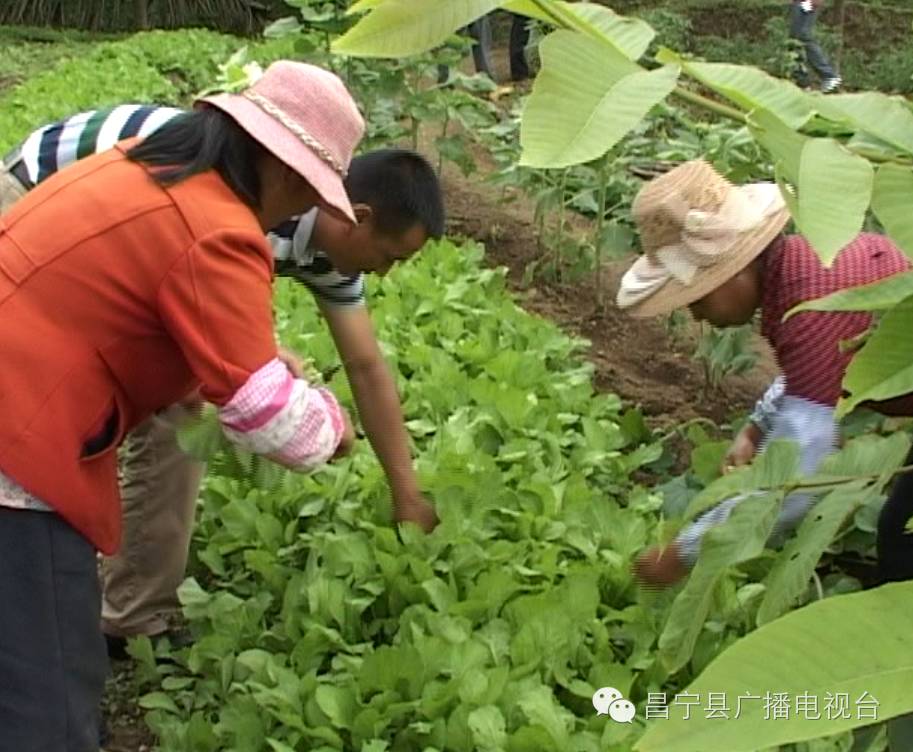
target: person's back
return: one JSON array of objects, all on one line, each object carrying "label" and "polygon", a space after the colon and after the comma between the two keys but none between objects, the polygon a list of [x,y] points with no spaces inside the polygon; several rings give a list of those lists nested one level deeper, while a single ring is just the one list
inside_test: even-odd
[{"label": "person's back", "polygon": [[[254,348],[242,329],[224,333],[220,326],[227,305],[234,320],[244,302],[192,298],[208,290],[205,280],[221,273],[234,275],[238,301],[269,295],[271,254],[256,219],[214,172],[198,175],[166,190],[151,181],[147,168],[126,159],[120,148],[87,159],[48,180],[41,190],[31,192],[0,218],[0,348],[17,367],[0,374],[0,407],[6,419],[0,429],[0,467],[13,476],[26,478],[33,495],[58,500],[60,513],[106,551],[112,548],[117,506],[117,493],[85,503],[101,463],[109,473],[115,462],[114,448],[123,434],[153,411],[181,399],[201,380],[218,387],[211,396],[217,402],[228,399],[268,354]],[[57,467],[55,473],[34,473],[36,451]],[[98,515],[96,504],[105,507],[105,524],[96,530],[88,520]],[[250,319],[251,328],[269,331],[270,321]],[[243,276],[238,270],[239,244],[245,255]],[[190,329],[195,331],[192,343],[177,344]],[[86,455],[86,442],[93,444],[94,463]],[[116,424],[105,424],[115,408]],[[117,387],[113,393],[108,386],[112,374]],[[219,357],[210,343],[218,343]]]}]

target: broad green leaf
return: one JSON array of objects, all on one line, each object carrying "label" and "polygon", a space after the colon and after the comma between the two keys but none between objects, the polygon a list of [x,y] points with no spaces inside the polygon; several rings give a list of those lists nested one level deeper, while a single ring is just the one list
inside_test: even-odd
[{"label": "broad green leaf", "polygon": [[856,129],[874,136],[881,141],[909,154],[913,155],[913,114],[903,103],[902,99],[877,92],[862,92],[836,95],[817,95],[812,100],[815,108],[823,115],[831,120],[847,122]]},{"label": "broad green leaf", "polygon": [[346,729],[350,728],[357,709],[357,704],[354,688],[350,686],[346,687],[322,684],[316,689],[315,698],[318,705],[336,727]]},{"label": "broad green leaf", "polygon": [[[765,581],[766,589],[758,614],[758,625],[774,620],[793,606],[806,588],[822,553],[832,541],[844,521],[854,510],[866,505],[878,497],[883,483],[857,479],[830,492],[812,508],[797,530],[796,536],[789,540]],[[850,442],[838,452],[825,459],[818,471],[821,476],[834,475],[872,477],[882,476],[885,482],[902,465],[909,451],[910,439],[905,433],[899,432],[887,437],[863,436]]]},{"label": "broad green leaf", "polygon": [[798,446],[795,442],[780,440],[773,442],[760,454],[751,466],[739,468],[717,479],[692,499],[684,516],[685,520],[689,520],[721,501],[740,494],[750,493],[759,490],[778,490],[795,481],[798,475],[800,458]]},{"label": "broad green leaf", "polygon": [[899,274],[865,285],[846,289],[818,299],[804,302],[786,313],[787,318],[802,311],[875,311],[891,309],[913,294],[913,271]]},{"label": "broad green leaf", "polygon": [[497,706],[487,705],[472,711],[468,717],[468,723],[474,743],[480,752],[497,752],[503,748],[507,741],[506,722],[504,716]]},{"label": "broad green leaf", "polygon": [[[778,171],[790,183],[795,186],[799,181],[800,164],[804,147],[809,139],[797,132],[776,115],[765,109],[759,109],[749,114],[749,128],[754,136],[773,156],[778,167]],[[789,194],[785,193],[784,197],[789,199]]]},{"label": "broad green leaf", "polygon": [[798,189],[798,216],[794,217],[800,231],[808,240],[826,265],[832,263],[838,252],[861,231],[871,197],[874,173],[871,163],[859,156],[852,153],[832,139],[810,139],[804,146],[800,163]]},{"label": "broad green leaf", "polygon": [[503,0],[393,0],[388,0],[375,7],[344,34],[333,42],[332,49],[335,53],[353,56],[397,58],[422,53],[441,45],[455,32],[472,21],[498,7]]},{"label": "broad green leaf", "polygon": [[872,209],[890,237],[909,257],[913,258],[913,191],[913,169],[890,163],[880,165],[876,174],[872,200]]},{"label": "broad green leaf", "polygon": [[831,492],[815,504],[799,527],[795,537],[791,538],[778,556],[773,568],[765,580],[766,590],[758,612],[757,623],[762,625],[778,617],[794,606],[806,589],[821,555],[833,539],[843,522],[852,512],[878,495],[878,490],[860,481]]},{"label": "broad green leaf", "polygon": [[595,40],[570,31],[560,30],[549,35],[540,46],[542,67],[526,106],[521,127],[522,165],[534,167],[564,167],[593,160],[603,155],[643,119],[651,108],[670,93],[677,79],[679,69],[669,66],[648,72],[642,70],[622,55]]},{"label": "broad green leaf", "polygon": [[[739,697],[758,696],[762,701],[743,701],[739,718],[734,718],[734,707],[728,720],[710,717],[703,713],[693,713],[686,722],[680,714],[670,713],[670,718],[653,722],[634,748],[640,752],[749,752],[838,733],[874,722],[857,711],[863,694],[876,700],[878,721],[913,711],[913,654],[908,637],[910,626],[909,604],[913,598],[913,582],[892,584],[859,593],[830,597],[791,613],[745,636],[712,662],[687,689],[705,699],[709,692],[723,693],[733,706]],[[765,720],[765,693],[783,693],[792,698],[793,710],[786,719]],[[826,716],[826,697],[846,693],[849,705],[848,717]],[[795,710],[797,696],[816,697],[821,718],[813,721]]]},{"label": "broad green leaf", "polygon": [[822,463],[818,471],[822,475],[838,475],[864,477],[890,476],[902,465],[909,452],[911,440],[909,435],[904,432],[896,432],[886,437],[874,435],[864,435],[850,441],[838,452],[826,458]]},{"label": "broad green leaf", "polygon": [[755,67],[721,63],[707,63],[686,61],[667,53],[662,58],[662,62],[678,61],[684,72],[692,76],[708,87],[750,111],[760,109],[768,110],[792,129],[801,128],[811,118],[813,111],[805,94],[793,83],[776,78]]},{"label": "broad green leaf", "polygon": [[913,392],[913,337],[909,336],[913,328],[913,297],[909,297],[885,314],[873,333],[850,363],[842,384],[851,396],[840,400],[837,407],[838,416],[845,415],[862,403],[868,401],[881,401]]},{"label": "broad green leaf", "polygon": [[745,500],[734,508],[726,522],[707,533],[703,540],[699,558],[683,589],[676,598],[659,641],[660,657],[669,672],[675,672],[687,664],[693,653],[695,644],[707,618],[716,585],[729,567],[755,557],[762,552],[775,520],[783,493],[764,493]]},{"label": "broad green leaf", "polygon": [[138,703],[142,708],[149,710],[164,710],[170,713],[179,714],[180,711],[169,694],[157,691],[146,694],[139,698]]},{"label": "broad green leaf", "polygon": [[606,6],[589,2],[565,2],[561,0],[552,0],[545,5],[546,9],[531,0],[513,0],[504,4],[505,10],[525,15],[561,28],[568,28],[604,42],[608,41],[611,45],[631,60],[637,60],[645,53],[656,32],[644,20],[619,15]]}]

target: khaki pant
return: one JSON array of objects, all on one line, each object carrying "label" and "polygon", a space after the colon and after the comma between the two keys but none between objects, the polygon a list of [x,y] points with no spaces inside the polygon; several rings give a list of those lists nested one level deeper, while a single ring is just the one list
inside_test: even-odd
[{"label": "khaki pant", "polygon": [[[120,474],[124,531],[122,545],[118,555],[103,560],[101,568],[103,589],[102,608],[102,629],[113,636],[153,635],[167,630],[169,616],[179,611],[176,589],[184,579],[196,502],[205,467],[182,452],[176,440],[176,428],[189,414],[190,407],[175,405],[153,416],[130,433],[120,451]],[[21,183],[0,164],[0,214],[26,193]]]},{"label": "khaki pant", "polygon": [[101,569],[103,586],[102,627],[104,632],[113,636],[154,635],[167,630],[169,617],[180,611],[176,590],[184,579],[196,503],[205,465],[184,454],[177,443],[176,432],[178,425],[190,415],[189,407],[175,405],[151,417],[129,434],[120,452],[121,493],[123,504],[123,543],[117,555],[103,560]]}]

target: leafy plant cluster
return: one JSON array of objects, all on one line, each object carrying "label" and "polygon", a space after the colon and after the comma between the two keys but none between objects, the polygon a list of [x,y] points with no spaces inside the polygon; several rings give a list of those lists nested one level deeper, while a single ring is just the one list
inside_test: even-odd
[{"label": "leafy plant cluster", "polygon": [[[512,0],[504,5],[556,28],[540,44],[541,69],[522,115],[520,164],[533,168],[563,169],[605,158],[658,105],[670,98],[741,124],[765,153],[796,226],[828,265],[873,215],[899,247],[913,254],[913,229],[908,208],[913,191],[913,110],[904,99],[872,92],[826,96],[809,94],[754,67],[698,61],[661,47],[652,61],[640,62],[656,35],[643,20],[620,17],[607,8],[548,0]],[[670,667],[680,668],[697,654],[698,641],[723,573],[731,566],[758,561],[784,498],[792,493],[825,495],[760,580],[758,611],[748,619],[760,626],[758,638],[801,598],[821,554],[855,508],[876,496],[906,455],[910,441],[901,433],[887,439],[867,438],[853,442],[825,464],[824,476],[809,481],[800,477],[794,448],[772,446],[748,469],[734,472],[710,485],[688,504],[685,520],[734,495],[747,495],[724,526],[707,535],[699,561],[674,604],[658,644]],[[876,329],[852,361],[843,384],[848,395],[837,405],[840,417],[867,400],[883,400],[913,391],[909,338],[913,308],[913,277],[908,274],[805,305],[799,309],[884,311]],[[333,46],[345,55],[384,57],[418,54],[438,44],[445,34],[502,3],[470,0],[460,5],[407,6],[400,0],[361,0],[355,7],[369,12]],[[756,726],[733,747],[734,726],[694,727],[654,724],[636,747],[643,750],[753,750],[773,744],[800,742],[818,734],[810,727],[793,726],[776,733]],[[893,716],[913,709],[900,687],[886,673],[880,674]],[[797,640],[808,632],[811,618],[801,611],[786,630]],[[872,645],[871,662],[883,668],[890,663],[890,644]],[[809,641],[816,667],[832,658]],[[719,664],[734,668],[736,649],[720,657]],[[858,603],[880,598],[878,589]],[[908,656],[900,672],[913,672]]]},{"label": "leafy plant cluster", "polygon": [[[220,64],[241,46],[238,38],[203,30],[192,29],[173,32],[155,31],[143,32],[113,41],[104,41],[76,56],[66,58],[53,67],[29,78],[5,94],[0,93],[0,151],[11,148],[35,128],[51,121],[101,106],[137,102],[187,106],[196,93],[212,82]],[[258,42],[251,46],[257,57],[265,63],[291,55],[294,46],[287,40]]]},{"label": "leafy plant cluster", "polygon": [[[370,289],[378,330],[402,390],[422,485],[434,499],[443,523],[431,536],[392,527],[385,479],[372,456],[364,451],[309,477],[260,469],[224,452],[215,456],[202,500],[189,579],[179,591],[194,644],[181,650],[139,639],[132,647],[150,691],[140,700],[164,750],[431,750],[467,752],[571,749],[628,752],[643,733],[643,721],[616,725],[594,715],[590,699],[599,686],[614,686],[641,706],[650,692],[678,692],[741,636],[801,603],[858,589],[858,583],[836,573],[813,587],[815,563],[853,511],[878,502],[880,487],[910,446],[902,435],[854,443],[812,480],[798,477],[795,449],[775,446],[757,466],[720,480],[715,473],[722,447],[693,427],[692,471],[654,494],[635,480],[642,471],[662,466],[664,450],[636,411],[625,410],[616,396],[593,393],[591,366],[581,361],[582,344],[518,308],[505,292],[503,272],[480,268],[482,249],[443,241]],[[707,541],[701,567],[676,597],[639,594],[629,571],[634,555],[659,533],[657,514],[686,521],[722,497],[759,488],[766,490]],[[339,364],[308,293],[283,283],[276,298],[282,342],[311,356],[320,372],[332,373]],[[816,484],[828,496],[781,556],[763,550],[778,502],[801,484]],[[845,731],[832,740],[783,748],[801,752],[848,750],[853,736]],[[338,372],[329,384],[347,402],[351,394]],[[836,472],[854,474],[854,485],[842,488]],[[774,662],[770,671],[788,672],[790,667]]]},{"label": "leafy plant cluster", "polygon": [[[311,476],[284,475],[262,483],[242,468],[229,472],[223,463],[207,483],[196,536],[193,574],[180,592],[195,643],[156,667],[149,643],[134,646],[159,688],[141,700],[165,750],[339,750],[612,749],[635,731],[597,719],[589,702],[596,688],[609,684],[639,696],[668,677],[650,650],[658,637],[658,615],[638,603],[629,569],[632,557],[647,541],[647,519],[660,502],[631,477],[662,453],[636,412],[624,411],[617,396],[593,394],[591,366],[581,361],[581,344],[519,309],[505,292],[503,272],[480,268],[481,248],[441,242],[371,289],[373,315],[405,396],[406,423],[418,447],[418,471],[441,516],[442,524],[431,536],[391,527],[386,483],[373,457],[366,451]],[[333,346],[306,291],[283,285],[278,296],[280,334],[286,344],[310,354],[323,371],[335,365]],[[346,399],[346,381],[337,374],[329,384]]]}]

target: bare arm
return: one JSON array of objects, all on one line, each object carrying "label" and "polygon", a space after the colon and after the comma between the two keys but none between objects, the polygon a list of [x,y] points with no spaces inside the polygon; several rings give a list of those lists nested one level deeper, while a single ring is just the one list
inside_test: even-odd
[{"label": "bare arm", "polygon": [[395,520],[417,522],[427,533],[438,523],[431,505],[422,496],[412,462],[407,431],[394,378],[382,355],[368,311],[364,306],[338,307],[321,305],[350,383],[364,429],[387,477],[393,498]]}]

